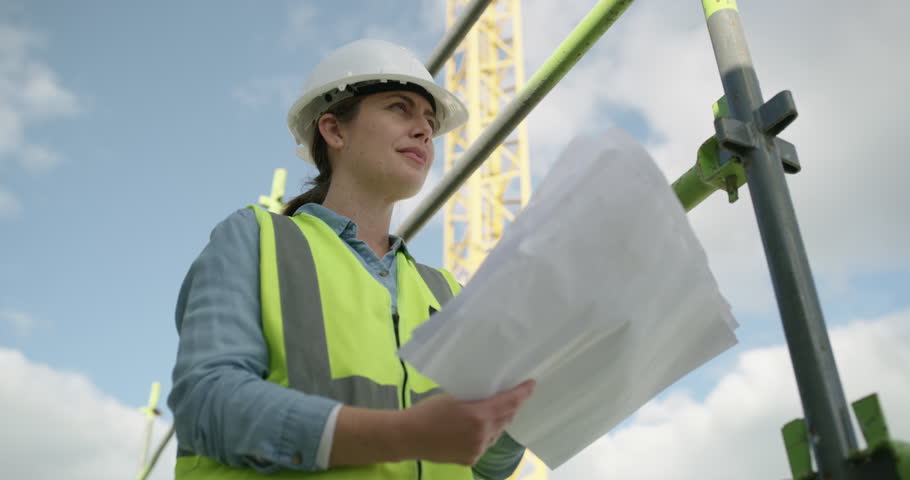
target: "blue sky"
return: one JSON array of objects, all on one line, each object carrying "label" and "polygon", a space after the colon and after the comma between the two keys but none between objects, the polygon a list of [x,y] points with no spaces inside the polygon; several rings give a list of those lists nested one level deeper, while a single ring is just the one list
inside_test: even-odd
[{"label": "blue sky", "polygon": [[[172,313],[181,280],[217,221],[268,192],[274,168],[288,168],[288,191],[296,194],[312,171],[294,156],[292,139],[283,120],[309,69],[323,54],[348,41],[367,36],[401,42],[426,59],[444,32],[444,8],[435,2],[236,2],[62,2],[5,0],[0,6],[0,348],[23,354],[27,362],[83,378],[102,395],[130,408],[144,404],[151,381],[161,381],[167,394],[177,342]],[[910,170],[899,158],[910,144],[898,128],[909,101],[899,95],[910,76],[906,65],[894,61],[909,35],[893,23],[909,8],[900,0],[881,2],[854,17],[847,2],[802,2],[797,7],[779,0],[740,4],[766,98],[787,87],[793,90],[801,116],[783,136],[797,145],[805,170],[789,180],[829,325],[855,333],[883,318],[899,318],[910,308],[910,230],[901,184]],[[577,133],[599,133],[614,125],[627,129],[646,146],[671,180],[692,165],[698,144],[712,134],[710,104],[722,93],[699,6],[663,0],[637,3],[528,118],[535,179],[540,180],[560,149]],[[778,348],[784,342],[746,190],[742,201],[730,207],[723,196],[712,197],[690,217],[704,244],[721,288],[740,321],[740,344],[660,397],[671,404],[677,394],[705,405],[749,353]],[[593,3],[525,1],[526,69],[530,76]],[[441,224],[436,220],[410,246],[424,263],[441,264]],[[910,346],[905,330],[898,331],[897,345]]]}]

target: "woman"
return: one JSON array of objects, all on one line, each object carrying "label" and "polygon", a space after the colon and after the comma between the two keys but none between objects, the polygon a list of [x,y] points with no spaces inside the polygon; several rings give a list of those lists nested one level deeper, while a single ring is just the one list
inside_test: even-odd
[{"label": "woman", "polygon": [[415,263],[401,239],[388,234],[394,203],[418,193],[434,160],[432,138],[461,125],[467,117],[463,106],[452,94],[435,84],[423,65],[407,50],[387,42],[363,40],[342,47],[323,60],[310,76],[303,95],[290,110],[288,122],[302,158],[315,163],[319,171],[311,190],[290,201],[283,216],[254,208],[237,211],[216,227],[207,246],[194,263],[181,288],[176,315],[180,343],[169,404],[174,413],[178,440],[177,479],[252,478],[271,473],[281,478],[458,479],[507,477],[517,466],[524,448],[502,432],[534,388],[532,380],[482,401],[463,402],[441,392],[434,383],[397,358],[396,349],[410,338],[411,331],[459,290],[451,274]]}]

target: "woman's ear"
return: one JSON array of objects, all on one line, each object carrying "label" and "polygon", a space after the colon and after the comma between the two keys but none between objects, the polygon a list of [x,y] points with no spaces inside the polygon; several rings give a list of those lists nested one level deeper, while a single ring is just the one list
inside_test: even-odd
[{"label": "woman's ear", "polygon": [[331,148],[339,149],[343,147],[344,143],[343,137],[339,121],[335,115],[331,113],[325,113],[317,120],[317,128],[328,146]]}]

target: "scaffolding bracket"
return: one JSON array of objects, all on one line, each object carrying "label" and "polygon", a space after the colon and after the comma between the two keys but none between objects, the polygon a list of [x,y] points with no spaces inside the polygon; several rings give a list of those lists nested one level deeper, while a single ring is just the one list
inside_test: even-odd
[{"label": "scaffolding bracket", "polygon": [[[754,122],[743,122],[730,117],[724,96],[715,105],[715,124],[716,137],[721,148],[730,152],[732,156],[742,155],[748,149],[758,148],[758,142],[763,140],[768,136],[772,137],[774,146],[778,151],[784,171],[789,174],[799,173],[801,169],[795,145],[776,136],[793,122],[797,116],[797,110],[790,91],[782,91],[756,110]],[[722,164],[726,163],[727,159],[721,156],[720,160]]]},{"label": "scaffolding bracket", "polygon": [[[775,97],[758,110],[756,124],[741,122],[730,117],[729,110],[725,97],[721,97],[713,106],[716,135],[709,138],[699,147],[695,165],[671,185],[687,212],[689,211],[715,191],[720,190],[727,192],[730,204],[738,200],[738,189],[747,182],[740,155],[748,149],[756,148],[763,137],[754,130],[780,132],[796,118],[796,110],[790,92],[785,91]],[[801,169],[795,147],[791,142],[773,136],[773,142],[779,154],[784,171],[791,174],[798,173]]]},{"label": "scaffolding bracket", "polygon": [[[872,394],[852,403],[853,410],[867,445],[867,449],[853,451],[847,459],[849,478],[853,479],[884,480],[910,480],[910,444],[891,440],[877,394]],[[820,478],[818,473],[812,470],[810,447],[810,435],[804,419],[800,418],[787,423],[782,429],[782,433],[793,480],[815,480]]]}]

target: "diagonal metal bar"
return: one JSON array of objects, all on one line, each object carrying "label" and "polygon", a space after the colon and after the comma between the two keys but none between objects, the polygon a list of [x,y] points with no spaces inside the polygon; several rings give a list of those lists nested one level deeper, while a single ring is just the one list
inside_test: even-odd
[{"label": "diagonal metal bar", "polygon": [[448,31],[427,61],[426,66],[431,75],[435,76],[441,69],[444,64],[453,54],[455,50],[485,10],[492,0],[473,0],[470,4],[465,7],[462,14]]},{"label": "diagonal metal bar", "polygon": [[420,204],[412,215],[405,220],[396,233],[407,241],[411,239],[482,164],[491,153],[501,144],[532,110],[615,22],[635,0],[601,0],[576,27],[543,65],[528,81],[501,113],[463,154],[459,163],[446,173],[441,181]]}]

